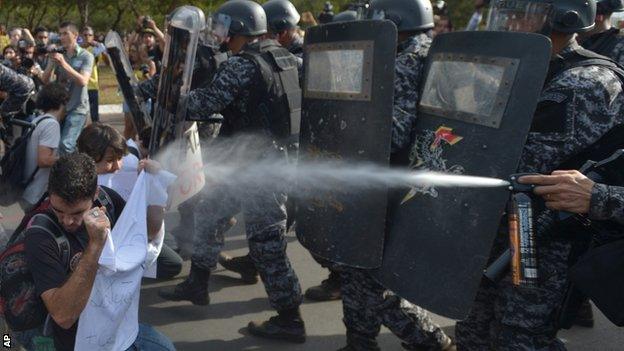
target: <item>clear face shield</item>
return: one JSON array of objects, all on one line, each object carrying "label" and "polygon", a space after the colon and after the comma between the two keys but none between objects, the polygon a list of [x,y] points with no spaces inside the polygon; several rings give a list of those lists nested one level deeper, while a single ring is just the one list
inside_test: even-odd
[{"label": "clear face shield", "polygon": [[552,4],[530,1],[503,0],[495,2],[492,6],[488,19],[487,30],[492,31],[508,31],[530,33],[539,33],[545,35],[549,35],[552,30],[553,9]]},{"label": "clear face shield", "polygon": [[231,17],[225,14],[216,14],[208,20],[202,36],[204,44],[217,47],[227,42],[227,40],[229,37],[229,32],[231,21]]}]

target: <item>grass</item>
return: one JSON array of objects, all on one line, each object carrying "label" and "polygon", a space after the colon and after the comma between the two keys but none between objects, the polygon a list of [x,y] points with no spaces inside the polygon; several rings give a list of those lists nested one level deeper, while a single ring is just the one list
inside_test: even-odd
[{"label": "grass", "polygon": [[123,102],[123,98],[118,91],[118,84],[114,74],[110,66],[107,65],[98,67],[99,79],[99,105],[117,104],[121,104]]}]

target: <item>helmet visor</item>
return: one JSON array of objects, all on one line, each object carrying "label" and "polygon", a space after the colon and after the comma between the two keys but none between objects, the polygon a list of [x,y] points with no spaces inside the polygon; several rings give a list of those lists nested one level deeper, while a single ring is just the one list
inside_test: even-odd
[{"label": "helmet visor", "polygon": [[501,0],[494,3],[490,11],[487,26],[487,30],[492,31],[506,31],[549,34],[552,27],[553,8],[551,4],[532,1]]},{"label": "helmet visor", "polygon": [[230,25],[232,20],[230,16],[225,14],[217,14],[212,17],[211,23],[211,27],[208,31],[211,38],[211,40],[214,44],[219,45],[226,41],[229,35]]}]

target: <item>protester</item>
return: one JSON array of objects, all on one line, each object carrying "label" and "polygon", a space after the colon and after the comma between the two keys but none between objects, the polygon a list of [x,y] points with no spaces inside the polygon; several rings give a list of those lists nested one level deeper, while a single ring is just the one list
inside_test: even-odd
[{"label": "protester", "polygon": [[92,73],[88,85],[88,93],[90,109],[91,121],[94,122],[99,122],[99,90],[98,71],[97,66],[103,54],[106,50],[105,46],[100,42],[95,41],[95,35],[93,29],[87,25],[82,31],[82,35],[83,41],[81,46],[94,56],[94,61],[92,69]]},{"label": "protester", "polygon": [[14,67],[15,63],[15,61],[17,58],[17,51],[15,47],[9,45],[9,46],[4,47],[3,51],[2,52],[3,59],[2,64],[8,67]]},{"label": "protester", "polygon": [[22,38],[22,29],[18,27],[9,30],[8,34],[9,40],[9,45],[16,46],[21,38]]},{"label": "protester", "polygon": [[[109,125],[94,123],[85,128],[78,139],[78,151],[87,154],[95,160],[98,177],[98,184],[109,187],[114,190],[127,202],[136,182],[139,170],[145,168],[155,173],[160,169],[160,165],[155,161],[145,159],[140,161],[134,154],[127,152],[129,148],[126,141],[118,131]],[[182,268],[182,260],[180,256],[164,243],[157,260],[156,278],[163,279],[169,279],[179,274]],[[162,222],[163,207],[151,206],[148,210],[148,226],[159,226]],[[164,225],[162,229],[164,236]]]},{"label": "protester", "polygon": [[46,191],[51,166],[55,163],[58,157],[57,152],[60,140],[60,124],[65,116],[65,106],[68,100],[68,96],[63,86],[57,83],[52,83],[43,87],[37,96],[36,102],[36,106],[38,110],[42,111],[42,115],[35,118],[32,122],[37,125],[29,141],[26,156],[26,167],[24,170],[24,178],[30,181],[23,194],[20,205],[25,212],[40,200]]},{"label": "protester", "polygon": [[63,123],[61,133],[60,154],[65,154],[74,152],[76,148],[76,141],[80,133],[86,122],[86,115],[89,111],[89,104],[87,87],[92,71],[94,59],[92,54],[77,45],[78,31],[76,25],[70,22],[64,22],[59,28],[61,43],[66,50],[66,54],[54,53],[49,53],[50,61],[43,75],[42,79],[45,84],[51,81],[53,73],[56,77],[56,80],[64,84],[69,92],[70,97],[67,107],[66,117]]},{"label": "protester", "polygon": [[37,27],[34,32],[35,40],[38,45],[48,45],[49,39],[49,31],[44,27]]},{"label": "protester", "polygon": [[165,36],[156,25],[156,22],[148,16],[139,16],[141,38],[143,43],[147,49],[147,54],[150,60],[155,62],[157,71],[160,72],[160,65],[163,57],[163,53],[165,50]]},{"label": "protester", "polygon": [[446,16],[436,15],[435,14],[434,19],[435,26],[433,30],[433,34],[434,36],[440,34],[451,32],[453,31],[453,26],[451,21],[449,17]]},{"label": "protester", "polygon": [[[112,226],[110,222],[120,217],[126,203],[115,191],[97,186],[97,175],[95,163],[89,156],[77,153],[61,157],[51,169],[48,188],[51,209],[46,214],[58,224],[70,243],[70,265],[66,266],[60,254],[55,239],[45,231],[36,228],[30,229],[25,239],[26,254],[29,269],[32,273],[37,294],[41,297],[51,318],[55,350],[60,351],[74,350],[79,317],[87,305],[98,270],[98,261],[107,241]],[[147,325],[141,324],[138,329],[138,335],[129,350],[176,350],[166,337]],[[100,191],[105,191],[114,206],[114,213],[108,213],[105,207],[94,207],[94,200]]]},{"label": "protester", "polygon": [[5,25],[0,25],[0,48],[4,49],[6,46],[10,45],[10,41],[7,34],[6,27]]}]

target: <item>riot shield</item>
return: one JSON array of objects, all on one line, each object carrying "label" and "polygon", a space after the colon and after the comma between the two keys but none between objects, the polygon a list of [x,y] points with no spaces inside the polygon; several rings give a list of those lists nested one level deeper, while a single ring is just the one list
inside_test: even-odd
[{"label": "riot shield", "polygon": [[178,171],[178,178],[172,198],[173,207],[191,197],[201,190],[205,183],[203,175],[201,151],[196,123],[185,122],[186,115],[187,97],[191,86],[197,48],[200,35],[205,26],[205,16],[201,10],[192,6],[183,6],[178,8],[170,15],[167,30],[166,41],[161,70],[161,74],[155,108],[152,136],[150,143],[150,155],[156,155],[162,148],[175,141],[175,150],[167,150],[166,157],[159,158],[164,167],[171,170]]},{"label": "riot shield", "polygon": [[[516,171],[537,103],[547,73],[551,50],[550,40],[541,35],[509,32],[457,32],[438,36],[431,47],[426,68],[426,78],[422,92],[411,157],[413,168],[453,173],[506,179]],[[374,271],[374,275],[382,284],[402,297],[435,313],[458,319],[464,318],[472,304],[509,196],[507,189],[447,188],[426,187],[406,190],[392,211],[382,267]]]},{"label": "riot shield", "polygon": [[[303,161],[317,161],[330,160],[339,164],[361,161],[387,166],[389,162],[392,118],[394,71],[397,31],[395,25],[388,21],[358,21],[323,25],[307,29],[304,46],[305,78],[303,93],[299,158]],[[297,235],[301,243],[314,254],[331,261],[356,267],[371,268],[379,267],[382,258],[387,198],[387,189],[378,189],[368,192],[347,191],[347,184],[333,184],[330,191],[312,191],[299,182],[297,193],[303,194],[298,200]]]},{"label": "riot shield", "polygon": [[132,122],[138,134],[145,128],[151,126],[151,118],[148,106],[140,95],[135,93],[137,88],[138,82],[124,48],[123,42],[118,33],[112,30],[106,35],[105,44],[110,60],[111,66],[114,72],[124,99],[129,108],[132,118]]}]

